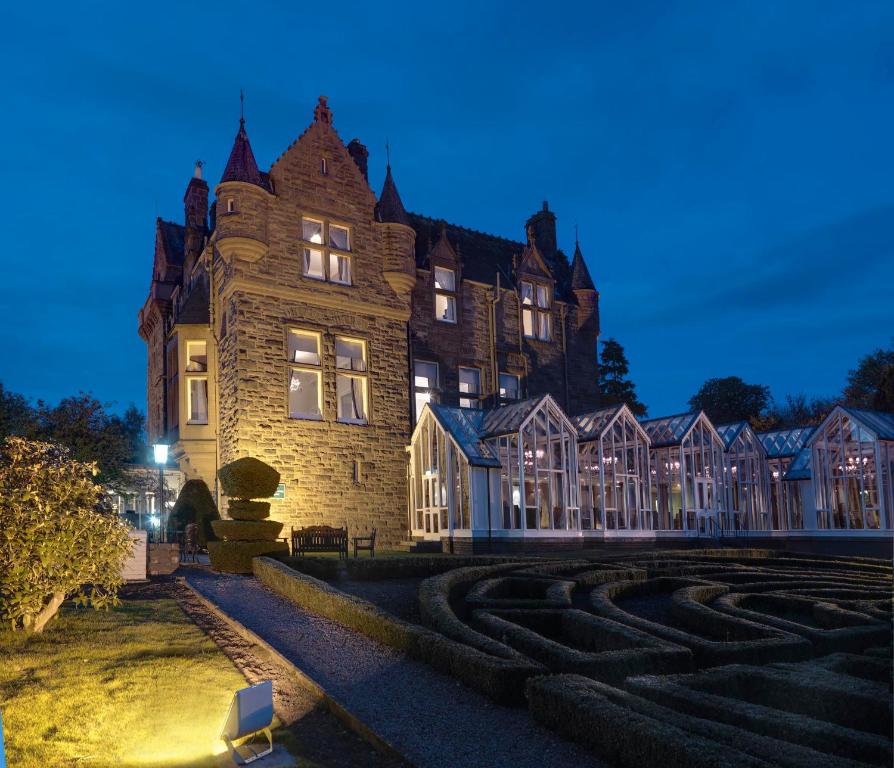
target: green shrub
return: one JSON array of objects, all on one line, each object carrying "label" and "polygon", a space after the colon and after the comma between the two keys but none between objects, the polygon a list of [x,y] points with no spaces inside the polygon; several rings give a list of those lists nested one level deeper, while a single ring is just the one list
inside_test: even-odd
[{"label": "green shrub", "polygon": [[246,500],[272,497],[276,491],[280,480],[280,474],[273,467],[253,457],[243,457],[225,465],[218,470],[218,476],[224,494],[229,497]]},{"label": "green shrub", "polygon": [[212,522],[212,526],[216,535],[228,541],[275,541],[283,527],[283,523],[269,520],[254,521],[232,520],[217,520]]},{"label": "green shrub", "polygon": [[227,510],[229,517],[235,520],[248,521],[258,521],[266,519],[269,515],[271,506],[269,502],[256,501],[237,499],[229,499]]},{"label": "green shrub", "polygon": [[205,547],[208,541],[216,539],[212,526],[212,522],[220,518],[217,508],[211,493],[204,481],[200,479],[193,479],[187,481],[183,486],[174,505],[170,517],[170,525],[173,530],[184,530],[187,524],[194,522],[197,526],[197,539],[199,546]]},{"label": "green shrub", "polygon": [[0,446],[0,626],[34,633],[40,632],[57,613],[64,600],[74,596],[80,604],[101,608],[117,604],[117,590],[122,583],[121,569],[132,548],[127,525],[116,515],[103,506],[106,498],[101,487],[95,483],[96,465],[73,460],[67,450],[52,444],[9,437]]},{"label": "green shrub", "polygon": [[252,573],[252,559],[262,555],[288,554],[288,546],[285,542],[267,541],[214,541],[207,544],[212,568],[219,572],[242,573]]}]

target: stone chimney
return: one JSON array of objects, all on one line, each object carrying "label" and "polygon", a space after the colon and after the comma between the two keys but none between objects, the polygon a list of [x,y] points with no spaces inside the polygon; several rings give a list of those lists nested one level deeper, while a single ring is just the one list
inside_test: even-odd
[{"label": "stone chimney", "polygon": [[552,262],[557,252],[556,223],[556,216],[548,209],[548,202],[544,200],[542,210],[531,216],[526,223],[526,230],[528,234],[529,244],[534,244],[547,261]]},{"label": "stone chimney", "polygon": [[360,170],[364,178],[368,182],[368,159],[369,153],[366,147],[356,137],[347,144],[347,150]]},{"label": "stone chimney", "polygon": [[184,195],[184,223],[187,228],[191,228],[203,233],[206,231],[207,225],[209,187],[202,177],[202,160],[195,163],[194,175],[190,180]]}]

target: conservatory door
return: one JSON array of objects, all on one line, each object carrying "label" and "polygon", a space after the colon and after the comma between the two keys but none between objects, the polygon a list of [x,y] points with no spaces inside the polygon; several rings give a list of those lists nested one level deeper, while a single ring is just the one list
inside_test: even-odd
[{"label": "conservatory door", "polygon": [[711,529],[716,522],[714,514],[713,482],[710,478],[696,477],[694,480],[696,495],[696,514],[698,530],[701,533],[708,533],[713,534],[717,532]]}]

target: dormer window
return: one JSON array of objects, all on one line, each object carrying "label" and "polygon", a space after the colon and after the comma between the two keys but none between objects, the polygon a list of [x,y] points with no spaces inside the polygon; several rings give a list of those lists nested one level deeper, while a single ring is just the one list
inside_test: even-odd
[{"label": "dormer window", "polygon": [[325,280],[343,285],[352,285],[352,267],[350,251],[351,243],[350,229],[348,227],[303,216],[302,220],[303,260],[303,275],[312,279]]},{"label": "dormer window", "polygon": [[437,320],[443,322],[456,323],[456,287],[455,272],[451,269],[440,267],[434,267],[435,315]]},{"label": "dormer window", "polygon": [[236,202],[234,198],[228,198],[226,202],[226,207],[227,213],[232,213],[236,212]]},{"label": "dormer window", "polygon": [[550,287],[545,284],[522,281],[520,287],[523,333],[525,337],[548,341],[552,339],[551,316],[551,307],[552,295]]}]

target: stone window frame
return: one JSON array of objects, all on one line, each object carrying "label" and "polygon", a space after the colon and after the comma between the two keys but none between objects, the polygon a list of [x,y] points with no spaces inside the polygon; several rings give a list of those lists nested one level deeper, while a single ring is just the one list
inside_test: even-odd
[{"label": "stone window frame", "polygon": [[[286,417],[292,420],[315,421],[322,421],[324,417],[323,388],[323,333],[320,329],[290,324],[285,327],[283,356],[287,362],[286,379]],[[291,379],[294,371],[301,371],[317,374],[317,389],[318,415],[293,415],[290,406]],[[292,333],[300,335],[316,337],[317,343],[317,353],[319,362],[315,365],[311,363],[289,360],[289,340]]]},{"label": "stone window frame", "polygon": [[[433,305],[433,313],[436,321],[453,325],[457,325],[459,321],[459,315],[458,286],[459,280],[458,271],[454,265],[450,264],[432,264],[432,281],[434,298]],[[437,298],[439,295],[445,297],[448,301],[452,298],[453,306],[453,318],[452,320],[439,317],[437,310]],[[437,287],[436,278],[436,270],[440,270],[450,271],[453,276],[453,291]]]},{"label": "stone window frame", "polygon": [[[336,387],[336,423],[352,426],[367,426],[371,424],[370,366],[369,359],[369,342],[367,338],[350,332],[346,333],[333,332],[332,336],[333,346],[333,357]],[[365,419],[347,419],[338,417],[338,403],[337,399],[338,381],[340,377],[362,381],[362,390],[364,403]],[[358,370],[338,367],[336,351],[338,339],[350,342],[361,343],[363,350],[363,359],[364,369]]]},{"label": "stone window frame", "polygon": [[[472,364],[468,365],[458,365],[457,369],[459,400],[459,406],[465,408],[479,409],[482,407],[483,391],[483,371],[481,367],[477,365]],[[460,376],[463,370],[475,371],[478,376],[478,393],[463,393],[460,388],[462,384]],[[464,401],[469,404],[464,405]]]},{"label": "stone window frame", "polygon": [[[530,340],[535,340],[548,343],[553,341],[553,325],[552,310],[555,297],[553,286],[547,282],[527,278],[520,281],[519,286],[519,298],[520,322],[523,338]],[[532,290],[530,303],[527,303],[524,297],[524,285],[530,285]],[[547,290],[546,306],[540,305],[540,296],[538,288]],[[531,334],[525,328],[525,314],[530,312],[531,320]],[[547,326],[547,336],[540,335],[541,319],[545,319]]]},{"label": "stone window frame", "polygon": [[[300,230],[299,237],[300,249],[301,277],[319,282],[325,282],[346,287],[351,287],[355,285],[355,261],[353,247],[353,227],[347,222],[303,211],[300,216]],[[322,276],[318,277],[307,273],[305,265],[305,250],[319,251],[321,255]],[[346,282],[332,278],[331,260],[333,256],[346,259],[348,263],[349,280]],[[304,238],[304,221],[321,224],[322,242],[316,243]],[[331,243],[330,227],[334,226],[347,231],[347,249],[334,248]]]}]

